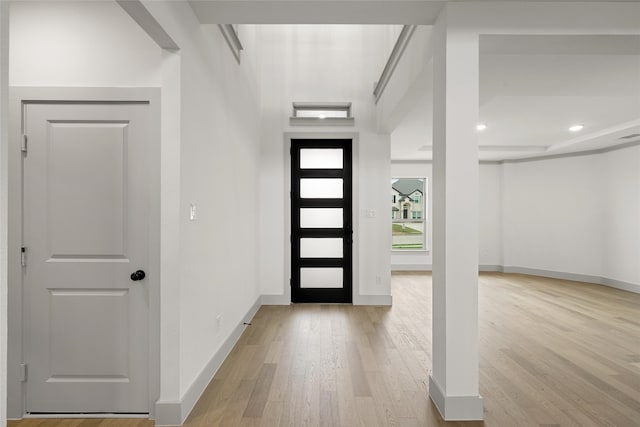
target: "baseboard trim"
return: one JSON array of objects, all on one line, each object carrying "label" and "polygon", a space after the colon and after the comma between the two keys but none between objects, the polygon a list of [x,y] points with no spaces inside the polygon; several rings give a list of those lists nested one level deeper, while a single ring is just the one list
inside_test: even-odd
[{"label": "baseboard trim", "polygon": [[[392,295],[358,295],[354,297],[353,304],[356,305],[392,306]],[[262,305],[290,305],[291,303],[285,295],[262,295]]]},{"label": "baseboard trim", "polygon": [[392,264],[391,267],[391,271],[431,271],[432,269],[432,265],[430,264]]},{"label": "baseboard trim", "polygon": [[182,398],[180,402],[160,402],[156,403],[156,427],[182,425],[190,413],[215,374],[235,345],[246,327],[245,322],[250,322],[262,304],[262,296],[259,296],[230,334],[219,349],[213,356],[189,388]]},{"label": "baseboard trim", "polygon": [[597,276],[562,272],[554,271],[515,266],[503,266],[502,271],[505,273],[513,273],[531,275],[559,279],[564,280],[568,280],[600,284],[601,278]]},{"label": "baseboard trim", "polygon": [[[432,271],[432,264],[393,264],[391,267],[391,271]],[[503,267],[499,265],[479,265],[479,271],[496,272],[503,272]]]},{"label": "baseboard trim", "polygon": [[[581,282],[596,284],[640,294],[640,284],[636,284],[605,277],[555,271],[515,266],[487,265],[479,265],[479,272],[495,272],[512,273],[529,275]],[[392,271],[432,271],[432,264],[424,264],[422,265],[392,265]]]},{"label": "baseboard trim", "polygon": [[499,265],[479,265],[479,271],[482,272],[503,272],[503,266]]},{"label": "baseboard trim", "polygon": [[570,273],[547,270],[537,269],[515,266],[503,266],[502,271],[506,273],[513,273],[539,276],[564,280],[583,282],[601,285],[626,291],[640,294],[640,285],[599,276]]},{"label": "baseboard trim", "polygon": [[640,285],[608,278],[601,278],[601,282],[602,285],[622,290],[628,291],[634,293],[640,294]]},{"label": "baseboard trim", "polygon": [[290,305],[291,303],[290,299],[287,295],[266,294],[262,294],[261,301],[262,305]]},{"label": "baseboard trim", "polygon": [[17,419],[13,418],[8,418],[8,420],[37,419],[103,419],[107,418],[112,419],[150,419],[149,414],[133,413],[111,413],[107,412],[103,413],[58,413],[32,414],[24,414],[22,418]]},{"label": "baseboard trim", "polygon": [[478,395],[466,396],[446,396],[444,392],[440,386],[430,374],[429,379],[429,395],[440,414],[445,421],[480,421],[484,419],[482,397]]},{"label": "baseboard trim", "polygon": [[384,306],[392,306],[392,295],[358,295],[354,297],[353,305],[358,305]]},{"label": "baseboard trim", "polygon": [[182,403],[178,401],[157,401],[155,407],[155,425],[160,427],[163,426],[177,426],[182,425]]}]

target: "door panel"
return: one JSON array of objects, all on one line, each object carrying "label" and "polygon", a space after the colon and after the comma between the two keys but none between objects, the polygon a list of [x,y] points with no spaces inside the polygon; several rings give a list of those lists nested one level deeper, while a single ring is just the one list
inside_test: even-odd
[{"label": "door panel", "polygon": [[307,178],[300,179],[300,197],[305,199],[324,198],[339,199],[343,198],[343,189],[344,185],[342,179],[329,179]]},{"label": "door panel", "polygon": [[342,268],[329,268],[326,267],[322,268],[300,268],[300,288],[343,288],[343,277],[344,273]]},{"label": "door panel", "polygon": [[342,258],[344,253],[343,249],[344,243],[344,238],[300,238],[300,258]]},{"label": "door panel", "polygon": [[300,169],[343,169],[343,161],[344,153],[342,148],[301,148],[299,153],[300,159]]},{"label": "door panel", "polygon": [[126,240],[125,218],[126,204],[124,193],[127,184],[125,166],[127,161],[126,142],[127,123],[97,123],[49,122],[47,131],[48,135],[47,141],[48,201],[47,205],[50,224],[52,258],[67,257],[124,257]]},{"label": "door panel", "polygon": [[[117,381],[126,381],[129,377],[129,364],[127,358],[129,346],[128,335],[129,314],[128,309],[129,299],[128,290],[62,289],[49,289],[51,315],[51,376],[47,382],[67,382],[81,379],[95,379]],[[68,351],[79,343],[82,343],[82,351]],[[94,324],[100,324],[104,332],[96,334]],[[74,331],[71,335],[68,331]]]},{"label": "door panel", "polygon": [[145,165],[151,142],[148,131],[150,123],[148,103],[109,104],[91,103],[28,103],[24,109],[24,129],[28,139],[28,151],[23,159],[24,183],[24,244],[27,249],[27,262],[23,277],[25,292],[25,361],[29,367],[26,388],[26,410],[30,413],[73,413],[77,412],[148,413],[148,343],[147,338],[148,306],[148,280],[131,281],[130,273],[148,266],[149,174]]},{"label": "door panel", "polygon": [[294,139],[292,143],[291,155],[292,163],[292,189],[291,193],[292,223],[291,235],[292,263],[291,281],[293,302],[339,302],[348,303],[352,301],[352,285],[351,172],[351,140],[308,140]]},{"label": "door panel", "polygon": [[344,224],[344,215],[343,208],[301,208],[299,213],[300,219],[300,228],[343,228]]}]

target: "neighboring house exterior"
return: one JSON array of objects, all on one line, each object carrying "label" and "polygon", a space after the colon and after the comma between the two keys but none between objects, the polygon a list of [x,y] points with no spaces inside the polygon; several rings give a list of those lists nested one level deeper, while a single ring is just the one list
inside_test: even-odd
[{"label": "neighboring house exterior", "polygon": [[391,200],[392,220],[420,220],[424,218],[424,179],[398,179],[392,183]]}]

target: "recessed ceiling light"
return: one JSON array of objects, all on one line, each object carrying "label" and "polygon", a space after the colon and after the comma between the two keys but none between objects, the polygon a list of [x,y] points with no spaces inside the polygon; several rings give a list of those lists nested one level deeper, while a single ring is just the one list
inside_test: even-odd
[{"label": "recessed ceiling light", "polygon": [[576,124],[578,125],[574,125],[568,128],[572,132],[577,132],[583,129],[584,127],[584,125],[580,124]]},{"label": "recessed ceiling light", "polygon": [[476,126],[477,131],[483,131],[487,129],[488,125],[484,123],[481,123]]}]

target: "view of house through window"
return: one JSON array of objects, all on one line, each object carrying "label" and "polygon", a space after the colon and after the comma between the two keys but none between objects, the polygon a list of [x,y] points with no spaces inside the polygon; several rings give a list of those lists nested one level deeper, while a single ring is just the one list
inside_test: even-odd
[{"label": "view of house through window", "polygon": [[426,212],[426,201],[427,197],[426,190],[426,178],[392,178],[391,183],[391,207],[392,229],[392,250],[421,250],[425,249]]}]

